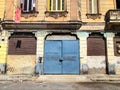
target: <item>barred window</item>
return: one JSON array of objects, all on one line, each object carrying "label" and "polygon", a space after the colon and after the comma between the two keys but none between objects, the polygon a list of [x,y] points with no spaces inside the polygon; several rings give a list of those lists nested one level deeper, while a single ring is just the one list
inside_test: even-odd
[{"label": "barred window", "polygon": [[48,0],[48,8],[49,6],[48,10],[51,11],[64,11],[65,9],[65,0]]},{"label": "barred window", "polygon": [[20,0],[20,5],[23,13],[30,13],[35,12],[36,4],[36,0]]}]

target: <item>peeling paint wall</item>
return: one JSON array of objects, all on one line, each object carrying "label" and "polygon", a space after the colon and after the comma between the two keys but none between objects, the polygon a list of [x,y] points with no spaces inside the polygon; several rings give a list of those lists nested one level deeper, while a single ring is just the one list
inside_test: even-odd
[{"label": "peeling paint wall", "polygon": [[87,56],[87,59],[88,71],[89,74],[105,74],[106,72],[106,63],[105,56]]},{"label": "peeling paint wall", "polygon": [[114,57],[114,58],[113,62],[114,60],[113,64],[115,65],[115,74],[120,75],[120,57]]},{"label": "peeling paint wall", "polygon": [[6,66],[6,62],[7,50],[7,44],[3,43],[5,44],[1,44],[0,42],[0,73],[3,74],[7,71],[5,70]]},{"label": "peeling paint wall", "polygon": [[0,73],[5,73],[6,64],[7,54],[7,31],[1,31],[0,34]]},{"label": "peeling paint wall", "polygon": [[35,60],[36,62],[35,58],[36,60],[36,55],[8,55],[7,58],[7,74],[34,74],[35,72]]}]

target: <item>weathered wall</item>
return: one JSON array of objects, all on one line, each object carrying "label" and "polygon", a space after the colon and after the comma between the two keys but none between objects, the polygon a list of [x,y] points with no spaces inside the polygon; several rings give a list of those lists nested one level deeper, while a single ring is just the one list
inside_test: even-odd
[{"label": "weathered wall", "polygon": [[87,56],[87,59],[88,71],[89,74],[105,74],[106,72],[106,57],[104,56]]},{"label": "weathered wall", "polygon": [[114,74],[115,72],[115,67],[114,54],[114,45],[113,47],[114,44],[113,43],[114,33],[106,33],[107,47],[107,52],[108,66],[108,70],[109,74]]},{"label": "weathered wall", "polygon": [[34,74],[35,73],[35,69],[36,55],[8,55],[7,58],[7,74]]},{"label": "weathered wall", "polygon": [[80,8],[81,14],[81,21],[83,22],[87,22],[85,23],[84,23],[80,29],[81,30],[86,30],[90,31],[88,30],[93,31],[99,30],[100,31],[104,31],[105,27],[105,21],[104,20],[106,12],[111,9],[115,9],[116,7],[115,0],[99,0],[99,13],[102,15],[89,15],[90,17],[87,16],[86,14],[87,14],[89,9],[88,8],[88,0],[80,0],[81,2],[81,8],[80,6],[81,10]]},{"label": "weathered wall", "polygon": [[[38,31],[36,34],[37,39],[37,43],[36,56],[36,73],[37,73],[41,74],[43,70],[43,64],[44,60],[43,62],[44,58],[44,42],[45,38],[48,33],[46,32],[40,31],[42,32]],[[39,59],[41,56],[42,60],[40,64],[39,62]]]},{"label": "weathered wall", "polygon": [[5,5],[5,16],[4,20],[13,20],[13,16],[15,12],[14,7],[15,9],[14,0],[6,0]]},{"label": "weathered wall", "polygon": [[[77,20],[79,20],[78,10],[78,6],[77,2],[74,1],[76,0],[67,0],[67,9],[68,13],[66,17],[61,17],[55,18],[47,16],[49,17],[46,17],[45,12],[48,10],[46,10],[48,5],[47,2],[47,0],[36,0],[38,1],[37,5],[37,9],[39,13],[35,16],[31,16],[27,15],[29,16],[26,15],[21,17],[21,21],[38,21],[42,20],[51,21],[61,21],[74,20],[72,19]],[[14,20],[15,16],[15,11],[19,5],[18,0],[6,0],[6,8],[5,12],[6,10],[5,19],[8,20]],[[9,8],[10,7],[12,8]]]},{"label": "weathered wall", "polygon": [[[100,18],[93,19],[89,18],[88,19],[86,15],[88,12],[88,7],[87,3],[88,4],[87,0],[80,0],[78,5],[78,0],[67,0],[67,10],[68,12],[67,17],[60,17],[56,19],[57,18],[50,17],[46,17],[45,12],[46,10],[47,12],[47,5],[48,7],[47,0],[38,0],[37,7],[37,9],[39,13],[38,12],[37,16],[25,17],[21,17],[21,21],[34,21],[39,20],[54,21],[59,21],[74,20],[79,20],[81,18],[81,20],[84,22],[104,22],[104,17],[106,13],[109,9],[115,9],[116,7],[115,0],[98,0],[101,2],[99,3],[100,9],[99,7]],[[5,15],[6,19],[14,20],[15,12],[16,8],[19,6],[18,1],[19,0],[6,0],[6,9],[5,13],[6,11]],[[1,7],[2,9],[4,6],[4,4],[2,4]],[[4,3],[4,0],[1,0],[1,3]],[[108,3],[109,1],[109,5]],[[80,13],[79,11],[80,9]],[[81,15],[81,17],[79,16]],[[12,8],[9,8],[10,7]]]},{"label": "weathered wall", "polygon": [[80,51],[80,69],[81,73],[86,74],[88,73],[88,69],[87,60],[87,38],[89,35],[89,33],[85,32],[77,32],[77,35],[79,39],[80,43],[80,49],[79,47]]},{"label": "weathered wall", "polygon": [[0,43],[0,73],[3,73],[1,74],[5,73],[6,63],[7,50],[7,44],[5,43]]},{"label": "weathered wall", "polygon": [[103,14],[99,17],[101,18],[93,19],[89,18],[89,20],[86,15],[88,12],[88,7],[87,3],[88,5],[87,0],[81,0],[81,18],[83,22],[104,22],[104,17],[106,13],[109,9],[115,9],[116,7],[115,8],[115,4],[114,0],[99,0],[100,3],[99,4],[100,8],[99,6],[99,13]]},{"label": "weathered wall", "polygon": [[114,40],[115,34],[113,33],[106,33],[107,43],[107,50],[108,62],[109,74],[119,74],[120,76],[120,56],[115,56],[114,51]]},{"label": "weathered wall", "polygon": [[115,65],[115,74],[120,75],[120,57],[118,56],[119,57],[115,56],[113,60],[114,60],[113,64]]},{"label": "weathered wall", "polygon": [[0,34],[0,73],[5,73],[6,59],[7,59],[6,55],[7,57],[7,31],[2,31]]}]

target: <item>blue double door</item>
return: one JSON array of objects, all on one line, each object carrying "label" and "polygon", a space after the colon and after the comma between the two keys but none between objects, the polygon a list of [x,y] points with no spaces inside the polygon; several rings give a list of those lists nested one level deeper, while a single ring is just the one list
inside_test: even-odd
[{"label": "blue double door", "polygon": [[80,58],[79,53],[79,41],[77,40],[47,40],[45,41],[44,56],[44,74],[80,74],[80,61],[79,56]]}]

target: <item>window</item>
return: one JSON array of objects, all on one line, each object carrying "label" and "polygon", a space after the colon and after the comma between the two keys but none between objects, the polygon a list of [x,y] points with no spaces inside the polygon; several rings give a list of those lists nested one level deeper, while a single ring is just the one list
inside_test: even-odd
[{"label": "window", "polygon": [[11,55],[35,55],[36,53],[36,39],[35,35],[30,32],[15,32],[17,33],[13,33],[9,39],[9,43],[8,48],[9,46],[8,50],[8,54]]},{"label": "window", "polygon": [[20,5],[23,13],[34,13],[35,12],[36,2],[35,4],[36,0],[20,0]]},{"label": "window", "polygon": [[48,4],[48,10],[51,11],[64,11],[65,9],[65,0],[47,0],[49,1]]},{"label": "window", "polygon": [[114,39],[114,55],[116,56],[120,56],[120,37],[119,36],[115,36]]},{"label": "window", "polygon": [[119,9],[120,9],[120,0],[116,0],[116,8]]},{"label": "window", "polygon": [[90,56],[104,56],[106,55],[105,51],[106,53],[106,49],[105,45],[106,47],[105,43],[105,39],[102,34],[97,33],[94,33],[90,34],[90,35],[87,40],[87,55]]},{"label": "window", "polygon": [[21,40],[17,40],[16,48],[21,48],[21,43],[22,41]]},{"label": "window", "polygon": [[93,14],[98,14],[99,12],[99,1],[97,0],[89,0],[89,9],[88,13]]}]

